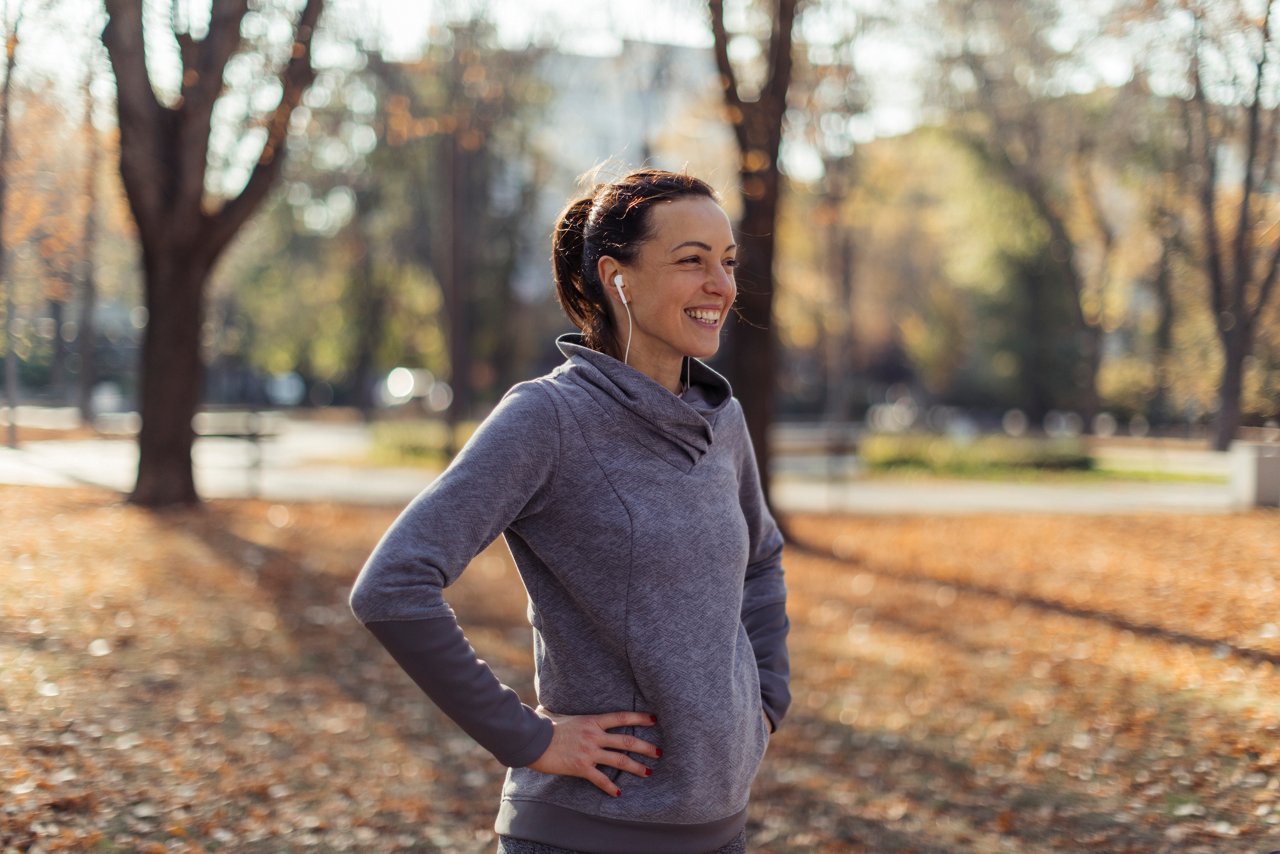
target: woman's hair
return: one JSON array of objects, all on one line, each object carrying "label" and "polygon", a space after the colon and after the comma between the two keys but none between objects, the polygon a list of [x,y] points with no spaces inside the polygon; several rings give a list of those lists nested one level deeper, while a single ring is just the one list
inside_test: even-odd
[{"label": "woman's hair", "polygon": [[634,260],[641,244],[651,237],[651,221],[648,212],[656,204],[684,197],[707,197],[718,203],[718,196],[710,185],[692,176],[653,169],[632,171],[616,182],[596,184],[588,195],[571,203],[561,214],[553,234],[552,259],[558,302],[570,320],[582,331],[586,345],[598,350],[616,350],[614,323],[608,309],[608,299],[598,273],[598,261],[606,255],[626,265]]}]

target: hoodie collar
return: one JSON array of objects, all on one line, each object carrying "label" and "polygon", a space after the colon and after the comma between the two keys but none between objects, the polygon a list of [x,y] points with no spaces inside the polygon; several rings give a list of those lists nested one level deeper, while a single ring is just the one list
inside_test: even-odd
[{"label": "hoodie collar", "polygon": [[[690,358],[689,372],[690,384],[694,387],[693,404],[679,397],[645,374],[608,355],[585,346],[580,333],[569,333],[557,339],[557,346],[567,359],[567,373],[590,391],[595,398],[605,397],[613,401],[627,417],[614,419],[620,424],[629,423],[639,428],[638,437],[675,466],[690,469],[708,450],[712,441],[714,425],[733,397],[731,387],[724,377],[698,360]],[[605,407],[607,411],[618,412],[617,407]]]}]

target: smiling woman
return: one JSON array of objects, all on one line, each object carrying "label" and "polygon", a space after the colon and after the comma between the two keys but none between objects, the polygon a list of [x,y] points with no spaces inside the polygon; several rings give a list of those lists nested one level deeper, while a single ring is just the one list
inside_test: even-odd
[{"label": "smiling woman", "polygon": [[[598,185],[589,196],[570,205],[562,215],[553,247],[558,297],[567,314],[583,331],[586,344],[623,360],[676,394],[680,391],[682,366],[686,357],[710,357],[717,351],[723,320],[737,293],[732,273],[736,263],[736,246],[729,220],[708,184],[690,176],[651,169],[632,173],[615,184]],[[628,321],[626,336],[619,334],[624,313]]]},{"label": "smiling woman", "polygon": [[[551,374],[513,387],[442,476],[411,504],[383,538],[360,575],[352,596],[352,609],[430,697],[509,769],[496,824],[502,852],[548,854],[579,851],[700,853],[744,851],[748,793],[769,738],[790,703],[781,536],[765,505],[741,409],[724,378],[697,360],[715,354],[724,319],[735,298],[735,245],[731,226],[708,184],[686,175],[644,169],[568,205],[554,232],[553,259],[559,302],[580,331],[557,341],[567,360]],[[499,682],[466,641],[441,593],[497,534],[503,534],[528,592],[539,706],[532,708]]]}]

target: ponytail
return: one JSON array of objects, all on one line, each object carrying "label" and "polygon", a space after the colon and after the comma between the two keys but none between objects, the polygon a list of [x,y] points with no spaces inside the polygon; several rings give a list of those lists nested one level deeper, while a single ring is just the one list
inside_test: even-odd
[{"label": "ponytail", "polygon": [[557,300],[570,321],[582,331],[585,345],[602,351],[611,344],[613,322],[606,308],[606,300],[594,263],[588,268],[584,261],[588,220],[593,204],[594,191],[591,195],[570,203],[561,214],[553,234],[552,247],[553,274],[556,286]]}]

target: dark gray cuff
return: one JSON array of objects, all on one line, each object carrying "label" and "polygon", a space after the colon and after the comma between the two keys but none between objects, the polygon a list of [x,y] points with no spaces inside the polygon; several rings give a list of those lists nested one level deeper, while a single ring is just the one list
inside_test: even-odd
[{"label": "dark gray cuff", "polygon": [[551,743],[553,724],[522,703],[515,691],[501,683],[484,661],[480,660],[453,617],[369,622],[367,627],[413,680],[440,708],[478,743],[505,765],[512,767],[526,766],[539,758]]},{"label": "dark gray cuff", "polygon": [[786,714],[791,702],[789,686],[790,669],[786,639],[789,629],[789,621],[785,609],[785,602],[777,602],[761,606],[744,616],[743,621],[755,655],[760,681],[762,706],[774,729]]}]

